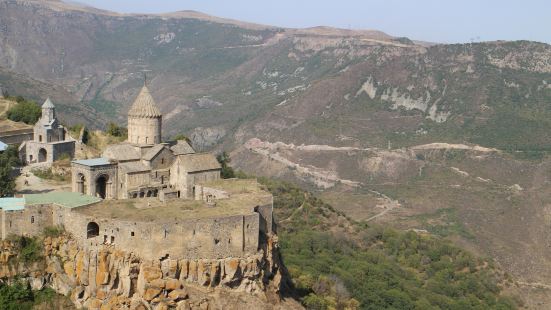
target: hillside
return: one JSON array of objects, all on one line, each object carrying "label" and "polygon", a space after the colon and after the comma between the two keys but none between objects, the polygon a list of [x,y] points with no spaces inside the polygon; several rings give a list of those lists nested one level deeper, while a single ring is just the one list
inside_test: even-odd
[{"label": "hillside", "polygon": [[0,0],[0,66],[10,69],[0,84],[14,93],[44,99],[46,95],[58,96],[70,120],[102,128],[107,121],[125,122],[127,110],[143,83],[143,73],[147,72],[149,88],[162,111],[165,138],[181,133],[190,137],[197,149],[229,150],[235,169],[296,182],[326,199],[339,211],[361,222],[418,231],[436,238],[443,238],[482,257],[490,257],[511,276],[528,309],[549,309],[551,281],[551,237],[547,231],[549,226],[551,119],[551,45],[535,42],[485,42],[469,44],[427,44],[374,31],[352,31],[322,27],[307,29],[288,29],[249,24],[188,11],[159,15],[120,14],[54,1]]},{"label": "hillside", "polygon": [[[71,125],[80,122],[87,124],[96,124],[103,125],[104,123],[94,110],[86,107],[74,104],[76,101],[73,95],[67,91],[61,86],[51,83],[50,81],[46,82],[31,78],[26,75],[17,73],[0,66],[0,89],[5,92],[11,95],[22,96],[27,99],[32,100],[41,105],[45,99],[49,97],[53,100],[58,108],[58,112],[63,122]],[[0,118],[4,115],[7,106],[5,101],[2,101],[0,107]]]}]

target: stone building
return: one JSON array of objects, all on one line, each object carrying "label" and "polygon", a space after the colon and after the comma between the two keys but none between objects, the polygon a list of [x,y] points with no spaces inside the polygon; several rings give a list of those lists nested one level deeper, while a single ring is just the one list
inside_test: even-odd
[{"label": "stone building", "polygon": [[198,153],[185,141],[179,141],[175,144],[161,143],[161,135],[162,115],[146,86],[144,86],[137,97],[128,113],[128,140],[122,143],[108,146],[100,158],[72,161],[72,191],[108,199],[121,199],[155,197],[162,199],[175,198],[194,198],[194,187],[196,183],[216,180],[220,179],[221,166],[212,154],[204,153]]},{"label": "stone building", "polygon": [[46,162],[50,163],[64,156],[74,157],[75,151],[75,140],[68,135],[66,130],[57,120],[55,111],[55,107],[49,98],[42,104],[42,116],[35,125],[33,129],[33,139],[22,143],[19,148],[20,157],[23,162],[29,164]]},{"label": "stone building", "polygon": [[11,235],[36,236],[42,234],[45,228],[57,226],[63,227],[84,249],[96,249],[106,246],[133,253],[144,259],[176,258],[181,259],[212,259],[246,257],[256,254],[268,235],[273,233],[272,213],[273,209],[273,199],[271,194],[262,190],[256,180],[216,180],[196,185],[201,189],[194,199],[173,199],[167,202],[161,202],[155,198],[120,200],[108,200],[72,192],[55,192],[25,195],[21,198],[0,198],[0,224],[2,240]]}]

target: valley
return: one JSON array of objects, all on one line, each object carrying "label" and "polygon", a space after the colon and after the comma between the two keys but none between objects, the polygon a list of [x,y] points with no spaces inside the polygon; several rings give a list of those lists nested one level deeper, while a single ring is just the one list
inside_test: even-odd
[{"label": "valley", "polygon": [[[294,218],[306,209],[280,211],[282,229],[292,236],[300,236],[290,224],[324,223],[323,229],[340,232],[342,227],[383,227],[449,242],[495,264],[509,284],[501,286],[506,294],[520,298],[520,308],[543,309],[551,307],[551,81],[551,45],[529,41],[497,41],[457,44],[430,43],[392,36],[375,30],[356,31],[323,27],[294,29],[251,24],[188,11],[166,14],[121,14],[54,1],[0,0],[0,89],[41,102],[49,95],[59,105],[60,117],[67,126],[83,124],[92,132],[92,146],[101,149],[112,141],[100,131],[110,122],[125,126],[127,111],[147,77],[147,83],[163,114],[163,139],[167,141],[180,134],[187,136],[198,151],[229,152],[233,169],[249,175],[292,182],[334,208],[333,222],[302,222]],[[359,238],[357,234],[346,232],[344,240]]]}]

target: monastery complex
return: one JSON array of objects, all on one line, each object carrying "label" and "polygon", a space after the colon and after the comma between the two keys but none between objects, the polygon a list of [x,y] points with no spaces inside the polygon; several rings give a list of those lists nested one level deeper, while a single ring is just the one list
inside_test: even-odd
[{"label": "monastery complex", "polygon": [[[162,142],[162,115],[148,89],[144,85],[128,113],[128,140],[122,143],[108,146],[100,158],[76,159],[71,162],[71,192],[53,192],[24,195],[20,198],[0,198],[2,239],[6,239],[10,234],[30,236],[41,234],[47,227],[61,226],[74,237],[83,248],[91,249],[107,246],[133,253],[145,259],[160,259],[169,257],[175,259],[217,259],[231,257],[246,257],[257,253],[262,244],[273,231],[272,215],[273,201],[271,194],[262,190],[256,180],[220,179],[221,166],[212,154],[196,152],[189,143],[183,140],[170,144]],[[65,129],[57,120],[53,103],[48,98],[42,107],[42,117],[34,128],[33,139],[22,144],[20,148],[21,158],[27,163],[51,162],[62,156],[74,157],[76,141],[69,137]]]}]

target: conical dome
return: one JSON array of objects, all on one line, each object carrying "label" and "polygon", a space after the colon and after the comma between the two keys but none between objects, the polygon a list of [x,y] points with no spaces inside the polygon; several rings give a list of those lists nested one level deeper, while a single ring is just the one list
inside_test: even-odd
[{"label": "conical dome", "polygon": [[46,108],[52,109],[55,108],[55,107],[49,97],[48,97],[42,106],[43,109]]},{"label": "conical dome", "polygon": [[136,99],[128,113],[128,117],[149,118],[154,118],[163,117],[160,111],[146,86],[144,86]]}]

